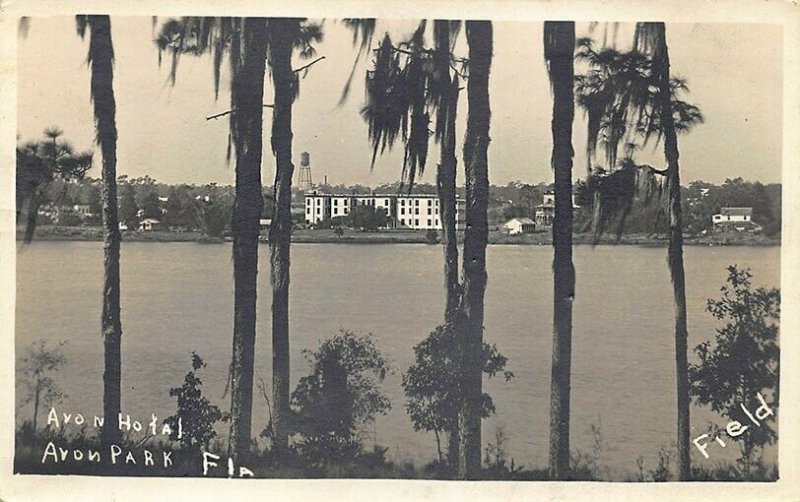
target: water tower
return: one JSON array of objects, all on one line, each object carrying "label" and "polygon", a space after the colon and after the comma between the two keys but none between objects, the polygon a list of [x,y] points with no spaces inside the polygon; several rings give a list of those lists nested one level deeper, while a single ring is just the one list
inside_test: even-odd
[{"label": "water tower", "polygon": [[301,152],[301,158],[300,167],[298,177],[298,185],[300,189],[307,190],[311,190],[313,187],[310,162],[310,156],[308,152]]}]

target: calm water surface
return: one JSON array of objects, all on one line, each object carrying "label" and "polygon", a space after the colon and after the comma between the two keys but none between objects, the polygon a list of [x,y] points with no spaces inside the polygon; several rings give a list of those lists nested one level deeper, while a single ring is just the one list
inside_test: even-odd
[{"label": "calm water surface", "polygon": [[[659,448],[674,441],[675,419],[672,295],[664,249],[626,246],[580,246],[575,249],[577,293],[574,305],[572,381],[572,449],[593,450],[592,424],[600,426],[604,443],[600,462],[618,476],[636,472],[636,457],[643,456],[646,468],[654,468]],[[296,244],[292,246],[291,343],[293,386],[309,369],[300,351],[315,348],[320,340],[344,328],[374,335],[397,371],[384,383],[394,408],[374,425],[370,440],[389,447],[389,458],[424,463],[437,455],[433,435],[414,432],[405,412],[400,374],[413,362],[413,347],[441,321],[444,306],[442,255],[440,246],[395,245]],[[233,281],[230,245],[203,245],[191,243],[124,243],[122,249],[123,411],[145,419],[151,412],[163,417],[176,410],[168,389],[181,383],[190,366],[190,352],[195,351],[209,363],[203,377],[205,393],[223,409],[227,407],[223,395],[232,337]],[[493,396],[498,413],[483,423],[483,443],[490,441],[501,428],[507,440],[505,448],[517,465],[545,466],[547,461],[552,309],[551,246],[490,246],[487,257],[489,281],[486,296],[486,339],[507,356],[515,378],[507,383],[501,378],[485,380],[484,389]],[[102,244],[93,242],[38,242],[18,252],[16,340],[18,363],[32,340],[70,340],[65,350],[70,363],[56,378],[69,397],[61,406],[67,411],[102,415],[102,343],[100,335],[102,276]],[[717,297],[729,264],[752,267],[755,285],[779,286],[779,247],[687,247],[685,251],[690,347],[714,336],[715,321],[704,310],[707,298]],[[256,370],[267,382],[271,381],[270,296],[267,248],[262,245]],[[710,420],[723,426],[725,422],[707,410],[693,408],[693,433],[701,434]],[[267,415],[265,403],[256,397],[254,408],[254,435],[264,427]],[[736,452],[730,447],[704,462],[731,459]],[[32,412],[25,407],[18,413],[18,423]],[[777,461],[774,448],[767,458]]]}]

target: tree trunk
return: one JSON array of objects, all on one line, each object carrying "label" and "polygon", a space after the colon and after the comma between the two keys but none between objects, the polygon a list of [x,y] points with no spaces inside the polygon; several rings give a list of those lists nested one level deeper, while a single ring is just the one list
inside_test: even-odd
[{"label": "tree trunk", "polygon": [[263,99],[266,59],[267,35],[266,18],[245,18],[243,22],[241,61],[241,67],[232,79],[232,108],[237,111],[231,117],[232,134],[236,152],[236,173],[235,200],[232,219],[234,275],[234,320],[233,351],[231,369],[231,427],[230,454],[235,457],[246,456],[250,449],[256,315],[259,221],[263,205],[261,178]]},{"label": "tree trunk", "polygon": [[447,431],[448,435],[447,453],[448,463],[451,468],[455,471],[459,465],[460,434],[459,433],[458,426],[452,430]]},{"label": "tree trunk", "polygon": [[440,142],[440,161],[437,171],[437,191],[440,204],[440,216],[443,233],[444,271],[446,296],[445,323],[454,323],[460,292],[458,260],[456,208],[456,171],[457,167],[455,126],[459,83],[456,74],[451,81],[450,74],[450,48],[449,21],[436,20],[436,48],[435,46],[436,84],[440,87],[441,99],[437,113],[437,132]]},{"label": "tree trunk", "polygon": [[288,448],[289,422],[290,370],[289,339],[289,309],[290,251],[292,224],[291,215],[291,189],[294,167],[292,161],[292,107],[296,91],[296,79],[291,64],[293,34],[298,20],[271,17],[270,22],[270,57],[274,87],[274,102],[272,126],[272,149],[276,159],[276,172],[274,188],[275,210],[269,236],[269,244],[271,256],[272,310],[272,336],[273,386],[275,445],[279,450]]},{"label": "tree trunk", "polygon": [[668,262],[673,288],[675,323],[675,350],[677,402],[677,439],[679,480],[689,480],[691,476],[690,455],[690,403],[687,353],[688,349],[688,337],[685,280],[683,257],[682,217],[678,143],[673,118],[669,83],[670,65],[666,40],[664,23],[655,23],[654,29],[659,40],[653,57],[658,71],[659,90],[658,95],[664,138],[664,149],[668,172],[669,235]]},{"label": "tree trunk", "polygon": [[490,116],[489,90],[488,85],[492,55],[492,24],[488,21],[467,21],[466,26],[467,38],[469,46],[470,76],[468,83],[468,111],[467,126],[463,151],[466,176],[466,225],[463,253],[463,289],[459,314],[462,319],[459,326],[464,392],[464,400],[459,419],[461,442],[459,465],[459,478],[464,479],[477,479],[480,473],[481,463],[482,360],[484,297],[487,280],[486,263],[486,249],[488,238],[487,210],[488,206],[488,156]]},{"label": "tree trunk", "polygon": [[103,301],[101,323],[104,342],[103,407],[105,419],[100,437],[105,445],[120,441],[121,433],[118,424],[118,416],[121,410],[121,339],[122,333],[120,313],[120,235],[118,217],[116,174],[116,151],[117,133],[115,119],[116,108],[113,87],[113,67],[114,55],[109,16],[90,16],[88,21],[90,32],[89,60],[91,64],[91,94],[94,105],[96,136],[102,155],[102,206],[104,246],[104,268]]},{"label": "tree trunk", "polygon": [[37,383],[34,398],[34,410],[32,426],[32,430],[34,438],[37,429],[38,411],[39,407],[40,397],[41,384],[37,380]]},{"label": "tree trunk", "polygon": [[575,275],[572,259],[572,229],[573,225],[572,184],[573,149],[571,140],[574,114],[574,94],[573,90],[575,33],[574,22],[546,22],[544,29],[545,56],[548,63],[553,96],[553,114],[551,127],[553,140],[553,149],[551,163],[555,178],[555,211],[552,231],[554,251],[553,343],[551,377],[549,470],[552,479],[565,480],[570,476],[570,448],[569,444],[572,313],[572,303],[575,292]]}]

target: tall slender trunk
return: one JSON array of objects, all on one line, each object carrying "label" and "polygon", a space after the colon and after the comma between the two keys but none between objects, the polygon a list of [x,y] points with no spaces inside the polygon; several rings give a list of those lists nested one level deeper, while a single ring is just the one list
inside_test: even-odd
[{"label": "tall slender trunk", "polygon": [[236,153],[236,176],[235,199],[232,222],[233,235],[234,287],[234,321],[233,350],[231,370],[231,429],[230,454],[236,457],[247,455],[250,449],[256,315],[259,221],[263,206],[261,175],[263,121],[263,98],[266,63],[267,29],[265,18],[245,18],[243,22],[241,61],[241,68],[233,77],[231,90],[232,108],[236,110],[232,117],[232,130]]},{"label": "tall slender trunk", "polygon": [[38,380],[37,383],[34,398],[34,410],[32,426],[32,430],[34,437],[37,429],[38,413],[40,398],[41,388],[41,384]]},{"label": "tall slender trunk", "polygon": [[467,126],[463,151],[466,176],[466,225],[463,253],[463,290],[461,300],[459,329],[462,363],[464,398],[459,419],[461,442],[459,465],[459,477],[463,479],[475,479],[480,475],[481,460],[482,362],[483,324],[484,316],[484,297],[487,280],[486,263],[486,249],[488,238],[487,210],[488,206],[488,156],[490,116],[490,108],[488,84],[492,55],[492,24],[488,21],[467,21],[466,28],[469,51],[470,77],[468,81],[468,111]]},{"label": "tall slender trunk", "polygon": [[456,217],[456,172],[457,166],[455,125],[459,86],[457,75],[450,79],[450,45],[449,20],[435,20],[436,33],[434,61],[435,65],[436,83],[440,87],[441,99],[437,113],[437,132],[440,132],[440,160],[437,171],[437,191],[440,204],[440,216],[443,233],[444,271],[446,296],[445,323],[454,323],[460,293]]},{"label": "tall slender trunk", "polygon": [[545,56],[548,62],[553,96],[553,113],[551,126],[553,141],[551,163],[555,179],[555,212],[552,231],[554,251],[553,342],[551,376],[549,470],[552,479],[564,480],[570,476],[570,448],[569,444],[572,317],[572,303],[575,292],[575,273],[572,260],[572,236],[573,218],[572,195],[572,169],[573,165],[572,128],[574,116],[574,94],[573,90],[575,33],[574,22],[546,22],[544,29]]},{"label": "tall slender trunk", "polygon": [[654,28],[659,41],[655,46],[656,50],[653,56],[658,73],[658,97],[664,137],[664,151],[667,165],[669,220],[669,235],[668,262],[673,288],[675,321],[674,325],[675,337],[676,385],[677,395],[677,439],[679,480],[687,480],[691,479],[690,450],[690,407],[688,365],[687,357],[688,341],[687,314],[683,254],[682,217],[678,143],[674,124],[669,83],[670,65],[664,23],[655,23]]},{"label": "tall slender trunk", "polygon": [[[436,85],[440,86],[441,101],[437,110],[437,132],[440,143],[440,161],[437,171],[437,191],[440,204],[440,215],[443,234],[444,271],[446,299],[445,306],[445,324],[455,324],[461,292],[458,263],[456,180],[457,165],[456,148],[456,120],[459,86],[457,74],[450,78],[450,44],[449,21],[435,20],[435,65]],[[450,466],[456,469],[459,464],[460,435],[458,427],[447,431],[447,459]]]},{"label": "tall slender trunk", "polygon": [[447,457],[449,466],[454,470],[458,468],[459,464],[460,442],[460,436],[458,428],[457,426],[456,428],[447,432]]},{"label": "tall slender trunk", "polygon": [[292,161],[292,107],[295,96],[295,76],[291,64],[293,29],[297,24],[297,20],[276,18],[271,18],[269,22],[270,30],[270,58],[274,88],[274,102],[272,126],[272,149],[276,159],[276,172],[274,188],[275,211],[269,237],[271,260],[272,306],[273,396],[274,405],[273,426],[275,433],[275,446],[278,450],[288,448],[289,425],[289,388],[290,366],[289,343],[289,305],[291,222],[291,189],[294,167]]},{"label": "tall slender trunk", "polygon": [[104,249],[104,275],[101,325],[104,341],[103,408],[105,420],[101,435],[102,441],[106,444],[118,442],[121,436],[117,418],[121,410],[121,341],[122,333],[120,313],[120,235],[118,217],[116,174],[116,150],[117,134],[115,118],[116,107],[113,86],[113,69],[114,55],[109,16],[90,16],[88,21],[90,32],[89,58],[91,66],[91,94],[94,105],[96,136],[102,155],[102,206]]}]

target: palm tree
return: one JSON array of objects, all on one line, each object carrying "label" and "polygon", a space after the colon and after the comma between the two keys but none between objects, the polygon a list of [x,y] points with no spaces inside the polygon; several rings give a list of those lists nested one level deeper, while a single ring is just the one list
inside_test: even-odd
[{"label": "palm tree", "polygon": [[[691,475],[689,448],[689,394],[687,348],[688,329],[687,324],[679,164],[677,133],[689,131],[693,126],[704,121],[699,108],[676,98],[679,92],[688,90],[685,80],[671,78],[664,23],[637,23],[632,52],[623,53],[610,49],[595,52],[589,41],[581,40],[577,57],[586,60],[593,69],[592,74],[577,78],[577,88],[580,95],[579,103],[586,109],[589,116],[589,142],[596,142],[602,136],[611,173],[597,172],[587,180],[587,190],[594,195],[595,204],[593,221],[596,242],[608,222],[618,218],[617,233],[618,239],[624,229],[625,219],[637,194],[644,191],[645,203],[658,199],[664,203],[669,220],[668,267],[670,271],[675,307],[674,331],[676,368],[678,469],[680,480],[689,480]],[[662,170],[645,165],[637,165],[632,158],[638,147],[636,137],[642,137],[644,145],[654,137],[657,143],[663,139],[667,168]],[[621,168],[614,170],[619,144],[626,141]],[[586,151],[594,151],[591,143]]]},{"label": "palm tree", "polygon": [[120,313],[120,247],[121,237],[119,228],[116,175],[116,152],[117,134],[115,118],[116,108],[113,86],[113,73],[114,53],[111,35],[110,16],[82,15],[77,17],[77,28],[79,36],[84,37],[88,29],[90,35],[88,60],[91,70],[91,96],[94,106],[96,137],[102,156],[102,174],[103,186],[101,199],[103,219],[104,253],[104,269],[103,302],[101,322],[104,341],[103,410],[106,418],[101,435],[104,443],[109,444],[119,441],[121,432],[114,419],[121,411],[121,343],[122,331]]},{"label": "palm tree", "polygon": [[570,420],[570,385],[572,318],[572,302],[575,292],[575,273],[572,261],[572,233],[573,219],[572,196],[572,161],[574,153],[571,140],[574,114],[574,93],[573,89],[575,34],[574,22],[544,22],[544,54],[547,61],[552,92],[554,97],[552,125],[553,147],[551,165],[555,175],[555,213],[553,225],[553,241],[554,251],[553,344],[551,378],[549,470],[551,478],[563,480],[568,478],[570,465],[569,432]]},{"label": "palm tree", "polygon": [[38,142],[29,142],[16,149],[16,196],[17,222],[23,221],[25,228],[24,243],[30,243],[34,237],[39,207],[46,197],[46,193],[55,179],[59,178],[63,180],[82,179],[92,166],[92,152],[76,153],[69,143],[57,140],[64,132],[56,127],[45,129],[46,140]]},{"label": "palm tree", "polygon": [[[444,269],[446,296],[445,323],[454,323],[460,295],[460,288],[458,266],[457,229],[456,212],[457,208],[456,195],[456,175],[457,169],[455,120],[456,120],[460,78],[454,71],[451,78],[451,48],[456,36],[459,23],[445,20],[435,20],[434,25],[434,57],[433,76],[431,83],[437,118],[435,136],[440,143],[440,160],[437,170],[437,192],[439,197],[443,235],[442,243],[444,255]],[[454,453],[453,443],[451,440],[451,454]]]},{"label": "palm tree", "polygon": [[[411,38],[395,47],[387,34],[379,46],[373,70],[369,71],[366,78],[367,102],[362,112],[369,125],[369,135],[373,148],[373,166],[377,152],[392,147],[396,138],[401,137],[406,145],[401,181],[408,179],[411,190],[418,171],[422,173],[426,164],[431,112],[436,115],[434,138],[440,145],[440,158],[436,176],[442,223],[445,287],[445,324],[455,323],[461,290],[459,278],[456,218],[456,120],[460,78],[456,71],[451,71],[451,63],[458,62],[451,53],[461,23],[457,21],[434,20],[434,47],[432,51],[425,47],[424,36],[427,22],[422,20]],[[354,32],[354,44],[360,37],[362,41],[356,61],[364,50],[364,41],[371,40],[375,25],[372,19],[353,19],[344,21]],[[459,430],[448,431],[448,461],[454,466],[458,464]],[[349,90],[349,81],[344,94]]]},{"label": "palm tree", "polygon": [[271,64],[274,92],[271,142],[277,165],[274,189],[275,213],[270,231],[273,344],[273,427],[276,448],[287,446],[289,431],[289,351],[288,306],[291,224],[291,181],[293,170],[291,155],[292,132],[291,128],[292,104],[299,91],[298,72],[291,68],[292,49],[299,48],[301,57],[308,58],[316,54],[311,44],[322,39],[320,26],[300,19],[260,18],[189,18],[166,21],[156,42],[160,53],[168,49],[172,56],[171,79],[174,84],[178,58],[183,53],[199,55],[209,52],[213,54],[215,87],[218,92],[221,65],[225,52],[230,52],[231,77],[230,140],[236,148],[236,191],[232,227],[234,238],[234,330],[231,372],[231,451],[235,454],[248,452],[250,444],[254,365],[259,221],[263,206],[261,175],[263,120],[263,98],[267,57]]},{"label": "palm tree", "polygon": [[267,21],[263,18],[246,18],[241,21],[240,69],[232,75],[231,90],[231,108],[237,112],[231,114],[231,128],[236,158],[236,192],[232,220],[234,276],[234,325],[231,379],[231,430],[230,449],[233,455],[246,455],[250,450],[256,319],[259,221],[263,206],[261,175],[263,128],[263,99],[267,49]]},{"label": "palm tree", "polygon": [[[103,217],[104,241],[104,276],[101,327],[104,343],[104,381],[103,404],[105,417],[117,417],[121,408],[121,339],[122,333],[120,313],[120,246],[121,238],[117,213],[116,154],[117,135],[115,118],[116,107],[113,89],[113,72],[114,54],[109,16],[77,15],[76,20],[77,32],[84,39],[88,28],[90,39],[87,60],[91,70],[91,98],[94,104],[94,117],[96,136],[102,155],[102,175],[103,185],[101,201]],[[101,440],[106,444],[117,442],[121,436],[115,420],[107,419],[101,432]],[[28,19],[24,18],[20,20],[20,34],[27,33]],[[57,131],[49,131],[48,135],[56,148]]]},{"label": "palm tree", "polygon": [[273,196],[275,203],[273,222],[269,235],[269,242],[271,261],[272,311],[273,416],[274,445],[279,449],[285,450],[288,446],[289,424],[290,375],[289,344],[289,304],[290,250],[292,225],[291,214],[291,187],[294,168],[292,161],[292,107],[296,92],[296,76],[291,66],[293,42],[300,27],[300,20],[271,18],[269,22],[269,52],[274,88],[274,102],[272,126],[272,149],[276,159],[276,173]]},{"label": "palm tree", "polygon": [[263,127],[263,99],[268,37],[266,18],[186,18],[166,21],[156,41],[160,54],[168,49],[172,54],[171,81],[175,82],[178,59],[181,53],[202,54],[208,52],[213,53],[215,90],[218,94],[221,63],[225,52],[229,51],[231,77],[229,153],[232,145],[235,156],[235,199],[232,220],[234,277],[234,324],[232,358],[229,380],[231,396],[231,419],[229,453],[235,456],[245,455],[250,451],[256,315],[259,220],[263,205],[261,182],[261,167]]},{"label": "palm tree", "polygon": [[464,399],[459,419],[461,430],[461,443],[459,465],[459,477],[463,479],[475,479],[479,476],[481,463],[482,350],[483,340],[484,297],[487,280],[486,263],[486,248],[488,240],[488,223],[487,218],[489,183],[488,178],[488,156],[490,116],[490,105],[488,84],[492,57],[493,33],[491,21],[466,21],[466,32],[469,48],[468,111],[467,126],[463,149],[466,178],[466,227],[463,248],[463,288],[459,311],[462,344]]},{"label": "palm tree", "polygon": [[657,133],[664,139],[664,153],[667,166],[666,180],[668,192],[667,196],[669,223],[668,263],[673,287],[673,294],[675,305],[674,322],[676,375],[677,407],[677,439],[679,480],[691,480],[690,451],[690,402],[687,351],[688,351],[688,335],[684,264],[683,259],[683,231],[678,144],[672,99],[672,90],[670,78],[670,65],[665,30],[665,23],[660,23],[637,23],[634,47],[643,53],[648,54],[653,62],[653,74],[657,90],[655,94],[654,106],[660,126]]}]

